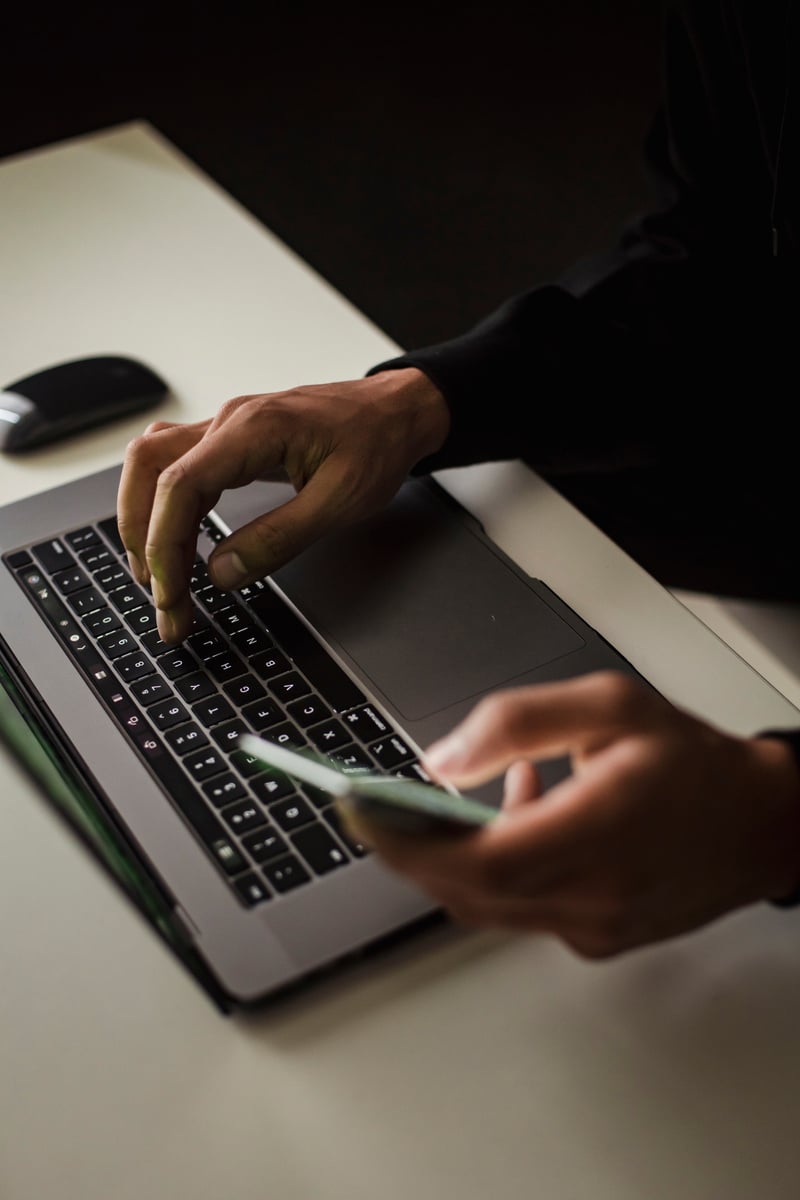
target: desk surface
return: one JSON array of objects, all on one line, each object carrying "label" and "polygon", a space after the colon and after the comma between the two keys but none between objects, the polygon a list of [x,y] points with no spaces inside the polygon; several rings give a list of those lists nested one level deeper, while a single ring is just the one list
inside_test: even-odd
[{"label": "desk surface", "polygon": [[[0,752],[0,787],[5,825],[0,845],[0,1189],[3,1200],[213,1200],[375,1200],[475,1198],[565,1200],[796,1200],[800,1161],[797,1122],[800,1063],[800,929],[797,918],[763,906],[736,914],[697,934],[602,965],[583,963],[551,940],[436,930],[335,976],[257,1016],[222,1018],[93,863],[5,752]],[[0,324],[6,381],[62,359],[103,352],[129,353],[150,362],[173,386],[165,418],[194,420],[235,394],[358,375],[397,347],[145,124],[138,123],[0,163]],[[509,462],[443,473],[440,479],[528,571],[543,578],[675,701],[739,733],[800,721],[795,707],[528,469]],[[118,461],[142,421],[132,420],[0,467],[0,502]]]}]

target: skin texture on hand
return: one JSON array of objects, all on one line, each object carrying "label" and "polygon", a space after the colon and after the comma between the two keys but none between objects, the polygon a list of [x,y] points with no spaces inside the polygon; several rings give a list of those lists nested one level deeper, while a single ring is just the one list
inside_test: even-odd
[{"label": "skin texture on hand", "polygon": [[423,373],[411,367],[350,381],[296,388],[284,392],[236,397],[222,405],[215,418],[192,424],[155,423],[127,447],[117,499],[118,524],[133,575],[142,586],[151,586],[161,638],[175,644],[188,634],[193,619],[188,583],[195,557],[199,522],[216,504],[223,491],[283,473],[296,489],[296,497],[238,530],[218,546],[208,562],[212,581],[224,589],[241,587],[274,571],[327,531],[369,515],[388,503],[416,463],[442,446],[449,428],[449,413],[443,397]]},{"label": "skin texture on hand", "polygon": [[[599,672],[570,681],[499,691],[479,703],[457,729],[429,749],[422,761],[433,777],[466,791],[506,771],[502,811],[490,826],[456,835],[400,835],[345,809],[342,813],[354,836],[375,849],[389,867],[407,876],[465,925],[554,934],[586,958],[604,958],[693,930],[735,909],[790,893],[800,880],[800,775],[792,752],[780,739],[735,737],[708,725],[621,673]],[[566,754],[571,757],[572,775],[540,795],[534,762]]]}]

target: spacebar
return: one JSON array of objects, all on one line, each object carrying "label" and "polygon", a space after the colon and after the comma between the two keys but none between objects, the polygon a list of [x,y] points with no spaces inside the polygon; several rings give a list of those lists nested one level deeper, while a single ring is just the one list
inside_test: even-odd
[{"label": "spacebar", "polygon": [[365,702],[366,698],[357,686],[321,645],[299,618],[276,593],[268,587],[245,599],[288,656],[293,659],[312,685],[335,711],[341,712]]}]

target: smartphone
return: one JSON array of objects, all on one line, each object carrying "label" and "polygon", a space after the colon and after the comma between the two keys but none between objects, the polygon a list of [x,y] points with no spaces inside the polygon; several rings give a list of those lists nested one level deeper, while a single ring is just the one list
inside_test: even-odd
[{"label": "smartphone", "polygon": [[486,825],[498,815],[496,809],[475,799],[435,785],[369,772],[345,771],[334,759],[305,750],[292,750],[250,734],[244,734],[238,739],[237,748],[288,776],[325,792],[362,812],[366,817],[405,832],[432,832]]}]

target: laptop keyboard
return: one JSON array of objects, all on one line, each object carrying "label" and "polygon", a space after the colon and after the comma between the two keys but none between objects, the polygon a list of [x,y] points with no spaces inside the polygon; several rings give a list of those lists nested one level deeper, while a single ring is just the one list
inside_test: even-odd
[{"label": "laptop keyboard", "polygon": [[[169,646],[159,638],[151,595],[132,579],[114,516],[3,556],[21,586],[88,681],[245,907],[265,903],[363,857],[369,851],[346,834],[329,796],[306,785],[300,786],[237,748],[238,736],[247,731],[292,748],[308,747],[336,758],[346,771],[370,770],[430,782],[410,746],[318,641],[279,594],[264,582],[229,593],[214,587],[202,558],[196,560],[190,584],[195,606],[194,627],[182,646]],[[216,542],[224,535],[207,519],[203,530]]]}]

